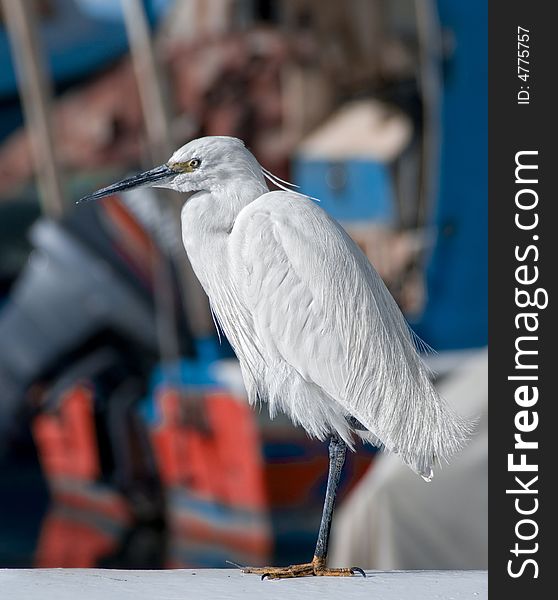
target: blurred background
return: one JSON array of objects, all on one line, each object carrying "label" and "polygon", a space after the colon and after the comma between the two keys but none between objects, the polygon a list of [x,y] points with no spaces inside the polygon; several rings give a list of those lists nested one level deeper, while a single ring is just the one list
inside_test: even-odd
[{"label": "blurred background", "polygon": [[109,567],[128,568],[225,567],[225,559],[244,564],[285,564],[309,560],[315,544],[327,474],[327,448],[281,417],[270,422],[265,407],[259,412],[248,407],[237,362],[227,342],[218,339],[205,298],[188,265],[179,232],[180,197],[151,189],[75,208],[75,199],[130,173],[163,163],[177,147],[202,134],[242,137],[264,167],[321,200],[321,206],[342,223],[377,268],[415,331],[437,352],[425,355],[442,393],[460,412],[477,417],[476,431],[468,447],[428,485],[392,457],[365,446],[347,458],[333,534],[331,562],[368,568],[486,568],[487,127],[486,3],[479,0],[89,0],[1,0],[0,5],[0,567]]}]

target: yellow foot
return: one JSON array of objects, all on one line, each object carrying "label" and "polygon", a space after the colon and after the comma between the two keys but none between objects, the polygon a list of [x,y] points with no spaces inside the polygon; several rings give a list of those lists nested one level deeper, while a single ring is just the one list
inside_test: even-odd
[{"label": "yellow foot", "polygon": [[290,578],[310,576],[327,576],[348,577],[357,574],[367,577],[365,573],[360,567],[342,568],[328,568],[325,563],[324,559],[314,557],[312,562],[284,567],[243,567],[239,565],[235,565],[245,573],[257,574],[261,575],[261,579],[273,579]]}]

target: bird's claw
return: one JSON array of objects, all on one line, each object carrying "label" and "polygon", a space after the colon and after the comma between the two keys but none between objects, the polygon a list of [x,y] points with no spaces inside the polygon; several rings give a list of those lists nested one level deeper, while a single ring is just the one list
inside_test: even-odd
[{"label": "bird's claw", "polygon": [[294,578],[308,576],[340,576],[344,577],[356,575],[361,575],[366,578],[364,570],[359,567],[343,568],[329,568],[325,566],[325,559],[314,558],[312,562],[284,567],[242,567],[230,561],[226,561],[236,566],[246,573],[259,574],[262,581],[267,579],[269,580],[287,578]]}]

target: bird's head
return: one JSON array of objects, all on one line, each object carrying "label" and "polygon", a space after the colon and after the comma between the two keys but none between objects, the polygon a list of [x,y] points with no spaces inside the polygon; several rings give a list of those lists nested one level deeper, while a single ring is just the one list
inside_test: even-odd
[{"label": "bird's head", "polygon": [[265,181],[260,165],[241,140],[233,137],[219,136],[210,136],[191,141],[177,150],[165,164],[150,170],[117,182],[80,199],[78,203],[101,198],[139,187],[154,187],[167,188],[180,192],[212,191],[236,181],[243,182],[254,180],[265,188]]}]

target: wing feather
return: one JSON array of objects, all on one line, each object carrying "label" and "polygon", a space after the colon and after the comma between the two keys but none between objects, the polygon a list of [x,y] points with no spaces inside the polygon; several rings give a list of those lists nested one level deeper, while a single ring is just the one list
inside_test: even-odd
[{"label": "wing feather", "polygon": [[[377,273],[360,250],[339,225],[328,217],[323,210],[310,201],[288,192],[271,192],[258,199],[241,212],[231,235],[231,264],[238,278],[239,300],[250,316],[252,328],[272,368],[283,361],[298,373],[304,381],[322,391],[334,404],[340,417],[351,415],[360,421],[387,449],[398,452],[406,463],[425,477],[429,476],[432,464],[437,459],[445,459],[462,444],[467,434],[467,425],[450,410],[431,385],[428,373],[416,351],[410,331],[398,307]],[[339,418],[329,427],[339,430]]]}]

